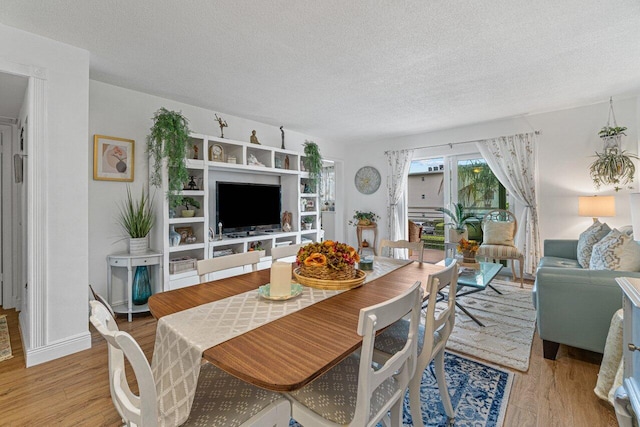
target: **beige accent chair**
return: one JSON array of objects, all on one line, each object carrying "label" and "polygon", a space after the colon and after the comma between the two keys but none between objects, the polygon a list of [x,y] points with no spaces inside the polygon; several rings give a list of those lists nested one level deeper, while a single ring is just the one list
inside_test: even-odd
[{"label": "beige accent chair", "polygon": [[[420,282],[416,282],[404,293],[387,301],[360,310],[357,334],[363,337],[362,348],[348,356],[317,379],[298,390],[286,394],[292,405],[292,417],[301,424],[305,426],[374,426],[383,419],[385,425],[402,426],[403,401],[409,381],[414,372],[416,363],[418,326],[420,319],[420,310],[423,294]],[[376,332],[394,323],[405,316],[409,317],[407,330],[404,335],[405,345],[383,364],[374,369],[373,360]]]},{"label": "beige accent chair", "polygon": [[[409,249],[409,257],[414,252],[418,254],[418,260],[421,264],[423,262],[424,252],[424,246],[422,241],[415,242],[411,242],[406,240],[400,240],[394,241],[386,239],[383,239],[380,244],[378,252],[381,256],[385,256],[386,252],[389,252],[389,257],[394,258],[397,252],[395,249]],[[389,250],[385,252],[385,247],[389,249]]]},{"label": "beige accent chair", "polygon": [[294,257],[290,260],[295,263],[295,257],[301,247],[306,244],[302,244],[289,245],[285,246],[273,247],[271,250],[272,261],[276,261],[285,258],[289,258]]},{"label": "beige accent chair", "polygon": [[197,261],[197,271],[200,278],[200,283],[206,282],[207,275],[211,273],[238,267],[251,266],[251,271],[257,271],[257,266],[260,259],[260,251],[251,251],[247,252],[229,255]]},{"label": "beige accent chair", "polygon": [[[290,418],[290,404],[281,394],[264,390],[239,380],[206,362],[201,368],[194,400],[189,417],[183,426],[194,426],[209,425],[213,422],[217,425],[258,426],[288,426]],[[142,426],[159,426],[159,400],[151,367],[144,353],[134,338],[126,332],[119,330],[117,324],[104,305],[96,301],[90,301],[91,311],[90,321],[107,342],[109,362],[109,380],[112,398],[116,408],[126,425]],[[140,394],[136,396],[129,388],[125,367],[125,357],[133,369]],[[235,396],[225,393],[232,388]]]},{"label": "beige accent chair", "polygon": [[476,256],[492,262],[499,260],[511,260],[513,281],[516,281],[514,260],[519,260],[520,280],[521,289],[523,285],[524,256],[515,245],[515,238],[518,228],[518,224],[514,214],[509,211],[500,209],[496,209],[486,213],[482,222],[483,236],[483,241],[478,250]]},{"label": "beige accent chair", "polygon": [[[455,301],[458,273],[458,264],[454,262],[437,273],[429,275],[426,288],[429,293],[425,317],[425,327],[420,326],[418,346],[418,356],[416,370],[409,384],[410,408],[414,426],[423,426],[420,398],[420,388],[424,372],[431,362],[434,361],[434,370],[441,398],[445,411],[453,425],[454,412],[446,384],[444,365],[444,356],[446,343],[453,329],[455,321]],[[375,343],[376,355],[376,360],[386,360],[394,355],[404,344],[404,336],[409,326],[407,321],[403,319],[393,324],[379,335]],[[444,295],[442,291],[447,285],[449,289],[445,308],[436,313],[436,304],[439,300],[438,296]]]}]

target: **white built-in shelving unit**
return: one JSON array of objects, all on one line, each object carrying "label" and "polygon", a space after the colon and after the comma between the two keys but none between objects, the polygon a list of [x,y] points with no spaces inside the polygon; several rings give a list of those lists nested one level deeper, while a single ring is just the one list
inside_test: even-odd
[{"label": "white built-in shelving unit", "polygon": [[[192,197],[200,202],[201,208],[196,210],[196,217],[186,218],[181,216],[181,208],[177,207],[174,218],[169,218],[169,204],[165,196],[167,185],[165,172],[161,203],[156,203],[162,211],[158,213],[161,244],[164,256],[163,265],[164,278],[163,285],[164,290],[176,289],[198,283],[198,276],[194,269],[171,274],[169,266],[171,260],[185,258],[200,260],[230,252],[237,253],[248,251],[260,246],[263,255],[258,268],[268,268],[271,263],[271,248],[281,245],[320,240],[321,220],[318,194],[309,192],[308,175],[303,166],[304,154],[295,151],[198,134],[191,134],[190,146],[198,148],[191,151],[187,164],[189,173],[198,185],[198,190],[184,190],[182,195]],[[220,237],[216,223],[215,189],[216,181],[277,184],[281,186],[281,212],[288,211],[292,213],[292,230],[287,232],[280,230],[255,230],[233,238],[224,234]],[[169,232],[171,225],[177,230],[190,227],[196,239],[193,243],[183,242],[176,246],[169,246]],[[222,146],[223,152],[218,161],[210,160],[212,145]],[[302,217],[311,217],[311,229],[304,229]],[[256,159],[263,165],[251,164],[250,158]],[[225,275],[241,273],[242,269],[225,273]]]}]

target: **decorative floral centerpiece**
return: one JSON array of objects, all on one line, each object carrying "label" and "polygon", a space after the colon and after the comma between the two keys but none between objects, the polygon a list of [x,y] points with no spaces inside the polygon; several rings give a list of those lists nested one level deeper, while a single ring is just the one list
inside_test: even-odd
[{"label": "decorative floral centerpiece", "polygon": [[478,243],[474,240],[467,240],[463,238],[459,242],[457,247],[457,251],[463,255],[463,262],[468,263],[475,263],[476,261],[475,257],[479,247]]},{"label": "decorative floral centerpiece", "polygon": [[323,242],[311,243],[300,248],[297,254],[296,261],[300,269],[300,276],[329,280],[345,280],[355,278],[356,274],[355,264],[360,261],[359,253],[353,247],[343,243],[328,240]]}]

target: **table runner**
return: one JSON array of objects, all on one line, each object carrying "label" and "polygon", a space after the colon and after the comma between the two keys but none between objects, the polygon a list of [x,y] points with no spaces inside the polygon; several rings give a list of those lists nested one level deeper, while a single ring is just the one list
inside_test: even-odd
[{"label": "table runner", "polygon": [[[326,299],[344,292],[344,290],[322,290],[303,286],[303,292],[299,297],[283,301],[274,301],[261,299],[257,289],[162,317],[158,322],[152,364],[152,368],[159,400],[160,426],[174,426],[182,424],[188,418],[196,389],[203,351],[248,331]],[[374,270],[367,272],[365,283],[369,282],[411,262],[410,260],[398,260],[381,257],[374,257]]]}]

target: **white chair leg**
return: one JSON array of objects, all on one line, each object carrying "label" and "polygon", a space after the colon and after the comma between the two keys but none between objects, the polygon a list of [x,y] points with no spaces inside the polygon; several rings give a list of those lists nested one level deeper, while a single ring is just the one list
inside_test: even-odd
[{"label": "white chair leg", "polygon": [[438,386],[441,398],[446,414],[450,419],[454,418],[455,414],[450,398],[450,397],[446,383],[445,371],[444,366],[444,349],[435,356],[434,361],[434,367],[436,379]]},{"label": "white chair leg", "polygon": [[402,425],[403,401],[404,399],[401,398],[392,406],[390,411],[391,423],[391,427],[401,427]]},{"label": "white chair leg", "polygon": [[418,427],[424,427],[422,416],[420,397],[420,391],[422,376],[424,369],[420,372],[416,371],[413,377],[410,382],[409,387],[410,409],[411,414],[413,422],[413,426]]}]

